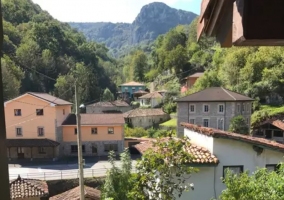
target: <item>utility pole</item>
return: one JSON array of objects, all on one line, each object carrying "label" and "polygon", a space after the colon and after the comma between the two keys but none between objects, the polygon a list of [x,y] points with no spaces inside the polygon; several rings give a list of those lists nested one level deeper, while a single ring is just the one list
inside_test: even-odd
[{"label": "utility pole", "polygon": [[[5,118],[4,109],[3,88],[3,83],[1,67],[1,59],[0,61],[0,128],[0,161],[1,159],[0,166],[0,179],[1,195],[1,199],[6,200],[10,199],[10,189],[9,180],[8,161],[7,157],[6,136],[6,131]],[[0,44],[1,52],[2,52],[3,44],[3,21],[2,17],[1,0],[0,2]],[[2,57],[2,53],[1,54],[0,56]]]},{"label": "utility pole", "polygon": [[78,160],[79,174],[79,178],[80,196],[80,200],[85,200],[84,180],[83,162],[82,155],[82,150],[81,133],[81,121],[80,110],[78,92],[78,84],[76,79],[75,86],[75,95],[76,109],[76,113],[77,131],[77,137],[78,155]]}]

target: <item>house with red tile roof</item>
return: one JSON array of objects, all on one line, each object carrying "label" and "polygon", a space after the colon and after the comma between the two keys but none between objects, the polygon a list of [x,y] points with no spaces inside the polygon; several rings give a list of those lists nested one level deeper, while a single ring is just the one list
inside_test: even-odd
[{"label": "house with red tile roof", "polygon": [[264,138],[276,141],[282,143],[284,143],[284,120],[279,118],[271,118],[273,119],[268,119],[262,122],[257,126],[255,126],[253,132],[253,136],[257,137]]},{"label": "house with red tile roof", "polygon": [[[48,199],[51,200],[79,200],[80,198],[80,190],[79,186],[72,189],[58,195],[54,196]],[[86,200],[100,200],[101,198],[101,194],[100,190],[86,186],[84,186],[85,194],[85,196],[84,194]]]},{"label": "house with red tile roof", "polygon": [[146,90],[146,86],[145,84],[133,81],[125,83],[124,83],[119,86],[118,98],[124,100],[129,101],[134,100],[134,96],[136,92],[140,91],[144,91]]},{"label": "house with red tile roof", "polygon": [[[125,122],[123,114],[116,113],[102,114],[85,114],[81,113],[81,135],[83,156],[103,156],[108,155],[109,151],[114,151],[117,153],[121,153],[124,148],[124,128]],[[69,114],[62,124],[62,145],[61,151],[64,156],[78,156],[77,135],[77,120],[75,114]]]},{"label": "house with red tile roof", "polygon": [[183,87],[182,85],[181,92],[182,93],[183,93],[187,91],[192,88],[197,80],[198,79],[204,75],[204,73],[202,72],[198,72],[193,74],[189,76],[188,75],[185,79],[184,77],[185,83]]},{"label": "house with red tile roof", "polygon": [[163,102],[163,97],[164,99],[163,93],[156,91],[154,92],[152,92],[144,95],[138,98],[140,103],[140,106],[148,106],[152,108],[154,108],[159,105]]},{"label": "house with red tile roof", "polygon": [[[218,197],[225,188],[225,186],[220,178],[225,176],[225,171],[228,169],[237,174],[246,170],[252,173],[258,168],[266,168],[269,170],[276,170],[278,163],[283,162],[284,150],[284,144],[262,138],[259,138],[251,136],[228,132],[222,130],[195,125],[187,123],[180,123],[184,129],[184,136],[190,139],[190,141],[194,148],[197,146],[202,149],[203,154],[197,151],[191,151],[192,155],[200,159],[197,160],[203,164],[198,166],[199,170],[198,174],[193,174],[190,179],[190,183],[194,183],[194,191],[186,192],[179,198],[183,200],[188,199],[217,199]],[[214,166],[205,165],[209,158],[213,159],[212,154],[218,159],[218,164]]]},{"label": "house with red tile roof", "polygon": [[87,105],[86,108],[86,113],[90,114],[95,113],[93,114],[111,113],[123,113],[128,111],[132,109],[132,106],[130,105],[126,102],[121,100],[114,100],[116,101],[106,102],[99,102]]},{"label": "house with red tile roof", "polygon": [[10,195],[12,200],[39,200],[48,199],[49,194],[48,190],[48,186],[46,182],[44,181],[33,179],[26,179],[20,177],[20,175],[17,179],[13,180],[10,181]]}]

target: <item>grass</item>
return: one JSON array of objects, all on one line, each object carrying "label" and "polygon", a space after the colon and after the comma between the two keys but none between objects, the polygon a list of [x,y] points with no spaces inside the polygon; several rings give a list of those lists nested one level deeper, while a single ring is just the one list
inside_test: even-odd
[{"label": "grass", "polygon": [[177,119],[172,119],[170,120],[165,122],[161,124],[160,125],[160,126],[171,127],[177,127]]},{"label": "grass", "polygon": [[284,106],[274,106],[265,105],[261,106],[260,110],[254,112],[251,117],[251,122],[252,126],[265,119],[266,118],[267,118],[279,115],[284,115]]}]

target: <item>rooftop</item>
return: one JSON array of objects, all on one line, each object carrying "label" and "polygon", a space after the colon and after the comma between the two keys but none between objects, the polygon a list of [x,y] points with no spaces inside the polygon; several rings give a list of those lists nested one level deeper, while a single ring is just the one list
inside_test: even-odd
[{"label": "rooftop", "polygon": [[[185,150],[190,154],[193,156],[193,160],[192,160],[188,163],[201,164],[218,164],[219,162],[217,157],[212,154],[211,153],[210,151],[202,147],[192,144],[190,144],[190,146],[185,147]],[[153,149],[154,151],[155,147],[153,147],[155,141],[153,140],[151,141],[145,141],[135,145],[135,148],[142,154],[144,154],[147,150],[152,149]],[[167,142],[170,138],[162,138],[163,142]],[[172,138],[176,140],[181,140],[177,138]]]},{"label": "rooftop", "polygon": [[[54,196],[48,199],[53,200],[80,200],[80,190],[79,186],[72,189],[58,195]],[[84,186],[85,192],[85,198],[89,200],[100,200],[101,194],[101,192],[97,189],[86,186]]]},{"label": "rooftop", "polygon": [[162,98],[163,96],[158,92],[151,92],[153,93],[149,93],[144,95],[138,98],[141,99],[149,99],[158,98]]},{"label": "rooftop", "polygon": [[253,101],[253,99],[243,95],[242,94],[231,91],[222,87],[211,87],[203,90],[186,96],[178,99],[175,101],[180,102],[222,102],[244,101]]},{"label": "rooftop", "polygon": [[130,105],[127,103],[127,102],[119,100],[115,100],[117,101],[107,102],[99,102],[88,105],[88,106],[103,107],[126,107]]},{"label": "rooftop", "polygon": [[279,143],[274,141],[262,138],[254,137],[247,135],[243,135],[241,134],[228,132],[216,129],[211,128],[203,127],[197,125],[186,123],[181,123],[182,126],[188,129],[199,133],[204,135],[216,138],[222,138],[227,139],[236,140],[248,143],[255,145],[272,149],[282,152],[284,152],[284,144]]},{"label": "rooftop", "polygon": [[10,181],[10,187],[11,199],[25,199],[39,197],[47,197],[49,193],[48,192],[48,187],[45,181],[38,180],[32,179],[24,179],[19,176],[17,179]]},{"label": "rooftop", "polygon": [[122,86],[146,86],[143,84],[138,82],[132,81],[130,82],[129,82],[119,85]]},{"label": "rooftop", "polygon": [[160,108],[154,109],[146,109],[136,108],[138,109],[131,110],[123,114],[125,118],[139,117],[150,116],[156,116],[163,115],[167,114]]},{"label": "rooftop", "polygon": [[[120,124],[124,124],[125,122],[123,115],[124,114],[117,114],[112,113],[108,114],[81,114],[81,125],[111,125]],[[76,115],[74,114],[69,114],[65,120],[63,121],[62,125],[76,125]]]},{"label": "rooftop", "polygon": [[284,121],[279,119],[274,119],[276,120],[271,119],[269,120],[267,120],[260,124],[259,126],[265,125],[266,124],[270,124],[282,130],[284,130]]},{"label": "rooftop", "polygon": [[133,93],[134,94],[147,94],[148,92],[143,90],[139,90]]},{"label": "rooftop", "polygon": [[187,77],[188,78],[198,78],[204,75],[204,72],[198,72],[196,73],[195,73]]}]

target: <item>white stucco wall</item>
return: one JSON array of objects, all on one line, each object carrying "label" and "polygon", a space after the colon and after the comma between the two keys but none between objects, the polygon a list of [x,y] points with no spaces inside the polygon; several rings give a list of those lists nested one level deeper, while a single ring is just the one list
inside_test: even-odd
[{"label": "white stucco wall", "polygon": [[189,138],[190,138],[192,144],[195,144],[201,147],[203,147],[207,149],[212,153],[213,151],[213,138],[211,137],[205,136],[207,135],[200,134],[196,132],[192,131],[188,129],[184,129],[184,136],[188,137]]},{"label": "white stucco wall", "polygon": [[[191,200],[209,200],[213,197],[218,197],[225,188],[225,184],[220,180],[223,175],[223,166],[238,166],[243,165],[244,170],[249,170],[252,174],[258,167],[262,168],[269,164],[278,164],[279,162],[283,162],[283,158],[284,154],[278,151],[267,149],[263,149],[262,154],[258,155],[253,149],[253,144],[243,142],[236,140],[219,138],[215,138],[209,137],[199,133],[185,129],[184,134],[191,139],[191,142],[195,144],[206,148],[214,154],[219,159],[219,163],[214,172],[214,167],[199,167],[200,171],[196,174],[194,174],[189,182],[193,182],[195,186],[195,190],[186,193],[179,199],[184,200],[190,199]],[[201,190],[197,189],[202,186]]]}]

